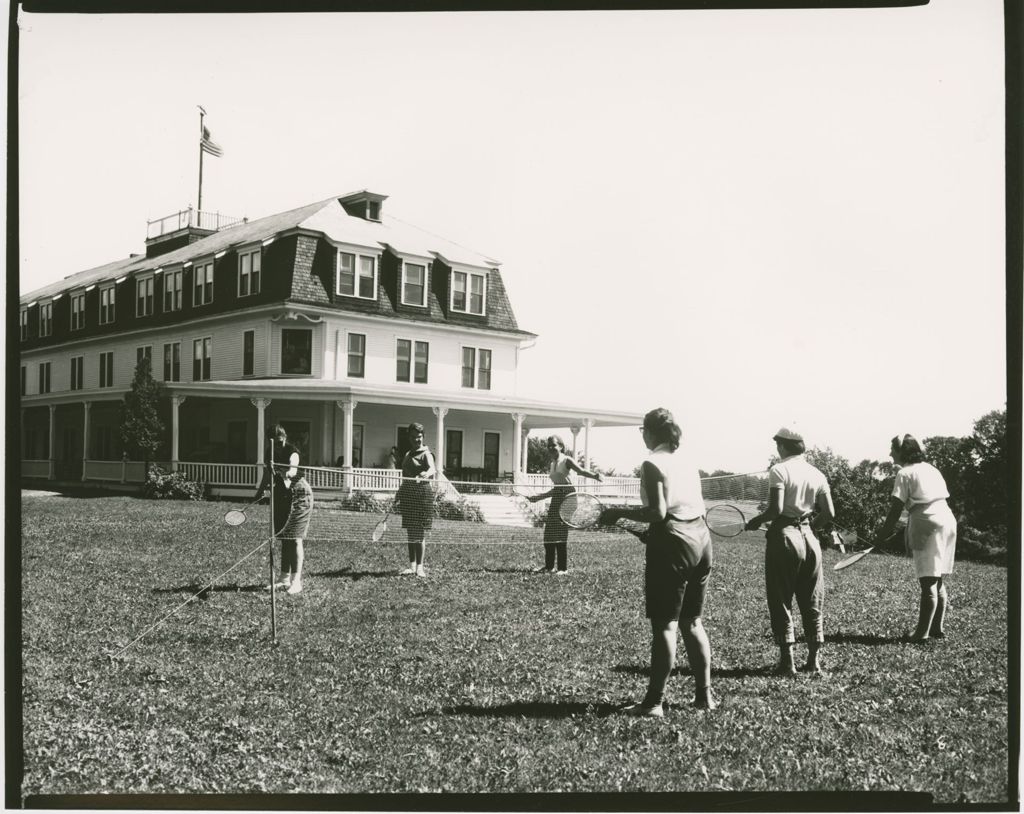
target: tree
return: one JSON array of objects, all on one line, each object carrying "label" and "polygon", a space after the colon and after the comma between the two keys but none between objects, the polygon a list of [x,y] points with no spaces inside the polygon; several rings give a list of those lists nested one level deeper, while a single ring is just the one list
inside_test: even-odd
[{"label": "tree", "polygon": [[990,412],[978,419],[974,425],[973,441],[977,476],[971,488],[969,505],[972,510],[972,524],[977,528],[1006,528],[1009,516],[1009,472],[1006,445],[1006,409]]},{"label": "tree", "polygon": [[527,442],[527,462],[526,471],[529,473],[547,473],[550,465],[550,457],[547,450],[547,438],[540,438],[528,437]]},{"label": "tree", "polygon": [[150,461],[161,446],[165,425],[159,418],[158,411],[160,396],[160,385],[152,379],[150,358],[143,356],[137,364],[130,389],[125,395],[121,408],[121,428],[120,432],[123,448],[130,459],[143,460],[148,471]]}]

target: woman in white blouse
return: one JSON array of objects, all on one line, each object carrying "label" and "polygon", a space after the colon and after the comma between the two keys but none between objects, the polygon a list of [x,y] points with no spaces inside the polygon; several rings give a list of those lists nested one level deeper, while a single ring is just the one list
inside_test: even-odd
[{"label": "woman in white blouse", "polygon": [[902,439],[897,436],[892,439],[890,453],[896,465],[901,467],[897,473],[889,511],[877,536],[879,540],[887,539],[892,533],[904,510],[910,514],[905,534],[906,544],[913,558],[915,572],[921,587],[918,626],[909,638],[916,643],[943,636],[948,593],[942,578],[952,572],[956,545],[957,522],[947,502],[949,494],[944,478],[936,468],[925,461],[922,447],[914,437],[905,434]]}]

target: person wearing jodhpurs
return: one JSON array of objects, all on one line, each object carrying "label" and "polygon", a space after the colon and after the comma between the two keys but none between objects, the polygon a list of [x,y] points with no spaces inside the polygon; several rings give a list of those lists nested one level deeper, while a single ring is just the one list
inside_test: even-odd
[{"label": "person wearing jodhpurs", "polygon": [[828,526],[835,516],[829,485],[823,473],[806,461],[804,440],[800,434],[784,427],[773,437],[781,460],[769,471],[769,501],[767,509],[747,523],[747,530],[756,530],[765,522],[770,523],[766,536],[765,571],[767,601],[772,632],[780,651],[776,674],[791,676],[797,673],[792,653],[795,640],[792,607],[795,596],[800,613],[808,649],[807,661],[800,670],[822,675],[820,655],[824,640],[823,627],[824,587],[820,544],[812,531],[810,517],[815,512],[815,526]]}]

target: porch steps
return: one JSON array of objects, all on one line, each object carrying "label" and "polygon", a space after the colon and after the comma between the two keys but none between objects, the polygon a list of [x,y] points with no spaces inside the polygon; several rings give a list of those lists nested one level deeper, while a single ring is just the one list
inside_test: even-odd
[{"label": "porch steps", "polygon": [[488,524],[528,528],[533,527],[532,516],[527,508],[519,503],[517,498],[498,495],[474,494],[466,494],[466,499],[479,506]]}]

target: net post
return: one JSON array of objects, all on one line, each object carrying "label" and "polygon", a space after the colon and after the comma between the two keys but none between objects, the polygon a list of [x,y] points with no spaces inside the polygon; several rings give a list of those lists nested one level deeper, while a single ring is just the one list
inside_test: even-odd
[{"label": "net post", "polygon": [[274,573],[274,506],[275,502],[274,491],[274,448],[272,439],[270,443],[269,460],[270,517],[269,522],[269,575],[271,590],[271,620],[272,646],[277,646],[276,605],[276,583]]}]

